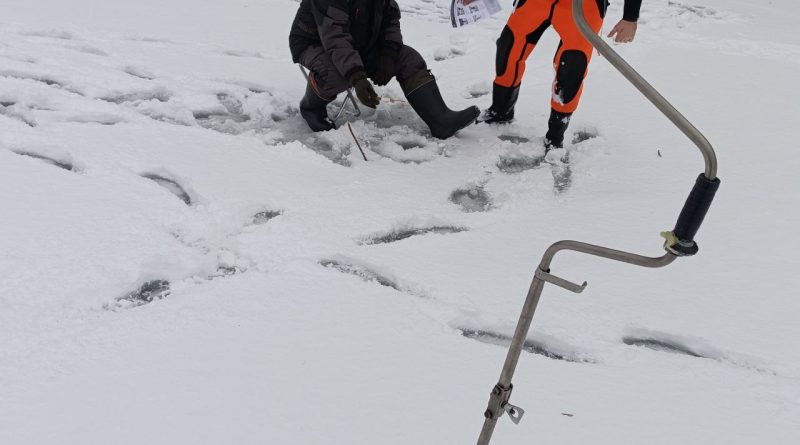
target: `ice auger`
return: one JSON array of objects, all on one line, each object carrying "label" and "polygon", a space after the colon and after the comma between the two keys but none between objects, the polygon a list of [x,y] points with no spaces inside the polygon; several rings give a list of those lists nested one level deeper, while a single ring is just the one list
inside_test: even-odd
[{"label": "ice auger", "polygon": [[582,292],[588,284],[579,285],[551,274],[550,265],[555,255],[561,250],[569,250],[649,268],[659,268],[669,265],[678,257],[694,255],[699,251],[694,239],[709,209],[720,183],[717,177],[717,165],[716,154],[707,139],[678,111],[619,55],[592,30],[587,23],[583,11],[583,0],[572,0],[574,18],[580,31],[605,58],[699,148],[705,160],[705,171],[699,175],[672,231],[663,232],[665,255],[658,257],[648,257],[576,241],[558,241],[548,248],[535,272],[498,382],[491,391],[488,406],[484,414],[485,421],[477,443],[481,445],[489,444],[498,419],[507,414],[514,423],[519,423],[524,413],[522,409],[509,403],[513,386],[511,382],[538,303],[545,283],[550,283],[576,293]]}]

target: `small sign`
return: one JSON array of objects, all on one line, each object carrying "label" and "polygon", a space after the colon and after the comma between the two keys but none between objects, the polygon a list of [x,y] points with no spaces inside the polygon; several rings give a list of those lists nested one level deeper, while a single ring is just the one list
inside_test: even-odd
[{"label": "small sign", "polygon": [[451,23],[454,28],[465,26],[489,17],[502,9],[498,0],[452,0],[451,7]]}]

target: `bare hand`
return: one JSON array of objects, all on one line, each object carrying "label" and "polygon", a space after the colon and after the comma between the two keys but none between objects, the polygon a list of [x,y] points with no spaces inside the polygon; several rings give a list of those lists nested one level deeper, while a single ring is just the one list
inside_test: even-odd
[{"label": "bare hand", "polygon": [[631,42],[634,40],[637,29],[637,22],[633,22],[624,20],[620,20],[612,29],[608,35],[609,38],[613,38],[615,42],[620,43],[626,43]]}]

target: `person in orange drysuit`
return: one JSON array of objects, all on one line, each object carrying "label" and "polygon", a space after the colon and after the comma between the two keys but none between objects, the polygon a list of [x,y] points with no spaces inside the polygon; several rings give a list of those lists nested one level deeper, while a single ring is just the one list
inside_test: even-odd
[{"label": "person in orange drysuit", "polygon": [[[575,23],[572,12],[573,0],[518,0],[516,7],[497,41],[496,64],[496,76],[493,87],[493,101],[491,107],[485,111],[480,121],[492,124],[512,122],[514,115],[514,108],[528,57],[534,49],[543,33],[552,25],[561,38],[554,60],[555,76],[552,89],[551,112],[544,142],[546,149],[563,147],[564,134],[567,128],[572,114],[576,111],[583,88],[583,82],[593,51],[592,45],[580,32]],[[642,0],[625,0],[623,18],[611,31],[608,36],[619,42],[629,42],[634,39]],[[583,9],[587,22],[594,31],[599,33],[609,4],[608,0],[584,0]],[[473,0],[464,0],[467,4]]]}]

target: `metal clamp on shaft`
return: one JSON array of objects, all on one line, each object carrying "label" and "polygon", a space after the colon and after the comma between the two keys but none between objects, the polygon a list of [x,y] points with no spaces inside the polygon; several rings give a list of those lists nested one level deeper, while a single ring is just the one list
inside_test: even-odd
[{"label": "metal clamp on shaft", "polygon": [[498,383],[493,389],[491,393],[489,403],[484,415],[486,419],[496,420],[502,417],[504,413],[508,414],[513,423],[518,424],[524,415],[525,411],[521,408],[515,406],[509,403],[510,398],[513,387],[512,383],[506,388],[502,386]]},{"label": "metal clamp on shaft", "polygon": [[550,283],[565,289],[574,293],[582,293],[588,285],[588,284],[585,280],[581,286],[577,284],[564,279],[553,275],[548,272],[541,269],[542,268],[537,268],[535,272],[535,276],[543,281]]}]

